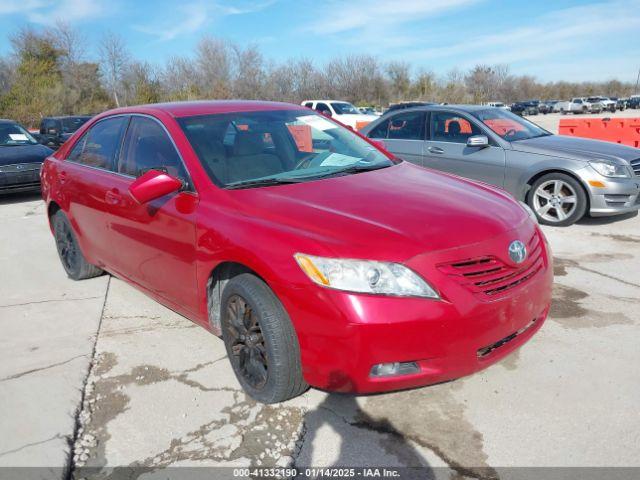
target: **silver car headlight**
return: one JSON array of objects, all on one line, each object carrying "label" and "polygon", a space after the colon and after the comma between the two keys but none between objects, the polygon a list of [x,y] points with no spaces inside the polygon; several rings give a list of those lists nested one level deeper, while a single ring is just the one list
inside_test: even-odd
[{"label": "silver car headlight", "polygon": [[346,291],[362,293],[398,296],[412,296],[439,299],[438,293],[421,277],[410,269],[400,264],[380,261],[330,258],[309,255],[298,253],[294,255],[299,266],[312,281],[319,285],[329,288]]},{"label": "silver car headlight", "polygon": [[524,209],[532,220],[536,223],[538,223],[538,219],[534,212],[533,211],[525,202],[519,201],[520,206]]},{"label": "silver car headlight", "polygon": [[614,178],[631,178],[629,170],[623,165],[618,165],[606,162],[594,161],[588,163],[593,169],[601,175],[605,177]]}]

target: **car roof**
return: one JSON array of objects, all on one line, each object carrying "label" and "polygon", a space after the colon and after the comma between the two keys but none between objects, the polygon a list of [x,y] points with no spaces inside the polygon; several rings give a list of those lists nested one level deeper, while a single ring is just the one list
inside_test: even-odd
[{"label": "car roof", "polygon": [[108,111],[101,115],[101,117],[114,114],[133,113],[148,113],[161,112],[166,113],[177,118],[182,117],[227,113],[259,111],[288,110],[306,110],[306,108],[299,105],[281,102],[256,101],[234,100],[206,100],[204,101],[193,101],[161,103],[119,108]]},{"label": "car roof", "polygon": [[4,119],[0,118],[0,123],[5,123],[5,124],[9,123],[12,124],[16,124],[19,123],[15,121],[10,119]]}]

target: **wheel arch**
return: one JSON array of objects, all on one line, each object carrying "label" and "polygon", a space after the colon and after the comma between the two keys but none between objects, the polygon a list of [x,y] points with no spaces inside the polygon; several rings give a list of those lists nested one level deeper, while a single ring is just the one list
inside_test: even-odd
[{"label": "wheel arch", "polygon": [[567,175],[575,180],[582,188],[585,194],[587,202],[586,211],[588,213],[590,209],[590,195],[589,190],[581,178],[572,171],[559,168],[551,168],[549,169],[545,169],[538,172],[529,178],[526,183],[526,190],[524,195],[524,199],[527,204],[529,203],[529,197],[531,193],[533,184],[540,178],[546,175],[555,173]]},{"label": "wheel arch", "polygon": [[235,261],[223,261],[216,265],[209,274],[206,284],[207,317],[210,330],[217,335],[221,335],[221,302],[223,289],[229,281],[238,275],[248,273],[257,277],[273,290],[268,281],[255,269],[243,263]]}]

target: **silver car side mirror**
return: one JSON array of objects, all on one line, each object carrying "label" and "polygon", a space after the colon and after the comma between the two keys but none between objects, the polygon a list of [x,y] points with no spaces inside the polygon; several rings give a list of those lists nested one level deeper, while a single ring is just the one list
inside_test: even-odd
[{"label": "silver car side mirror", "polygon": [[475,135],[468,138],[467,141],[466,146],[471,147],[484,148],[489,146],[489,140],[487,136],[483,135]]}]

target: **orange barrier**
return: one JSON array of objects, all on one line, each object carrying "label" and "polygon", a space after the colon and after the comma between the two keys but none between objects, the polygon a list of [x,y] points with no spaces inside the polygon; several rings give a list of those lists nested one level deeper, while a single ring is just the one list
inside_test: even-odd
[{"label": "orange barrier", "polygon": [[357,121],[356,124],[356,131],[359,131],[371,122],[369,121]]},{"label": "orange barrier", "polygon": [[575,136],[600,140],[623,144],[635,147],[640,149],[640,118],[581,118],[577,119],[561,119],[559,126],[559,135]]}]

